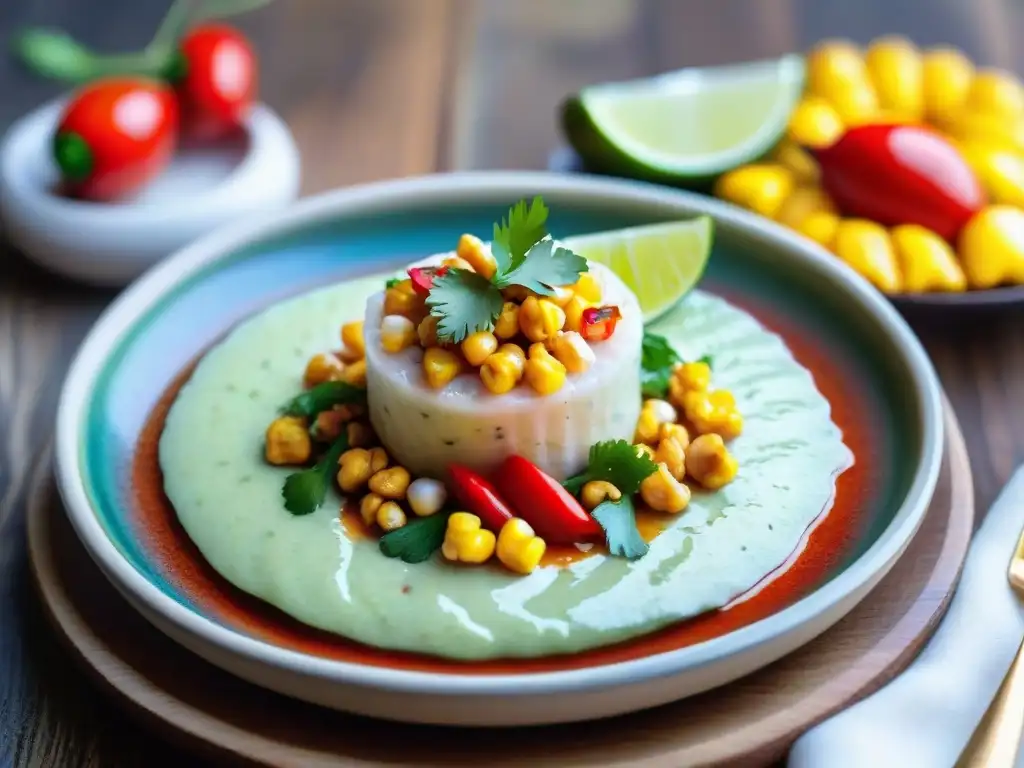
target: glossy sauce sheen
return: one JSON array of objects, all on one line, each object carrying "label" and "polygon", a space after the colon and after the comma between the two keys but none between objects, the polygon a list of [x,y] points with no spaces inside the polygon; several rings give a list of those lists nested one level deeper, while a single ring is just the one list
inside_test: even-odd
[{"label": "glossy sauce sheen", "polygon": [[[777,612],[816,587],[844,559],[864,523],[866,499],[876,473],[867,422],[858,416],[866,406],[865,396],[856,389],[854,378],[847,375],[832,359],[791,328],[755,307],[744,307],[771,331],[781,334],[796,360],[812,372],[818,389],[830,401],[833,419],[857,461],[837,478],[835,503],[816,525],[801,556],[748,600],[737,600],[732,608],[710,612],[631,641],[580,653],[545,658],[462,662],[409,653],[379,650],[304,625],[226,582],[204,559],[179,523],[163,489],[163,480],[158,458],[158,446],[167,412],[191,371],[184,371],[163,396],[150,417],[137,445],[132,476],[132,509],[141,535],[172,584],[203,612],[244,633],[279,646],[322,657],[369,665],[407,669],[481,674],[552,671],[614,663],[676,649],[726,634]],[[645,514],[638,519],[645,538],[653,538],[660,529],[659,515]],[[586,555],[566,548],[553,548],[549,556],[550,563],[574,561]],[[358,518],[346,515],[342,518],[349,533],[368,535]],[[416,588],[409,584],[402,592]]]}]

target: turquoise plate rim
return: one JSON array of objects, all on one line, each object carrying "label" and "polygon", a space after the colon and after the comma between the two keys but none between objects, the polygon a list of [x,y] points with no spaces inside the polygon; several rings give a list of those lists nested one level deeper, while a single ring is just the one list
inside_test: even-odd
[{"label": "turquoise plate rim", "polygon": [[[640,182],[540,172],[513,171],[438,174],[362,185],[311,197],[256,224],[243,223],[224,228],[192,244],[147,272],[106,310],[84,340],[71,365],[58,403],[55,477],[71,523],[84,546],[105,575],[135,608],[172,638],[222,666],[249,669],[253,665],[300,678],[400,692],[447,695],[488,696],[579,692],[630,684],[703,669],[718,662],[746,665],[743,673],[767,664],[839,620],[887,573],[917,532],[934,492],[944,451],[941,388],[929,358],[909,327],[883,296],[852,270],[818,247],[774,224],[706,197]],[[398,210],[413,203],[454,203],[485,194],[511,199],[535,193],[583,201],[602,201],[673,210],[680,215],[711,214],[719,227],[726,226],[787,253],[817,278],[830,280],[871,317],[902,356],[916,400],[920,450],[912,483],[891,523],[869,549],[832,580],[790,606],[765,619],[708,642],[624,662],[573,670],[519,674],[466,675],[373,667],[310,656],[243,635],[193,611],[168,596],[133,567],[108,536],[91,505],[83,477],[84,415],[95,385],[109,357],[143,315],[186,280],[247,247],[343,215],[351,217]],[[760,649],[781,647],[787,637],[790,645],[773,657],[751,662]]]}]

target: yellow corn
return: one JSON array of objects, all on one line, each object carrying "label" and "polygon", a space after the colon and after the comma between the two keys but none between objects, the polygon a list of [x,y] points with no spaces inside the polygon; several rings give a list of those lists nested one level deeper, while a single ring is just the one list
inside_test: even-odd
[{"label": "yellow corn", "polygon": [[801,146],[791,139],[783,138],[765,158],[769,162],[783,166],[793,175],[794,182],[805,185],[813,185],[818,183],[820,179],[820,171],[816,162],[805,148]]},{"label": "yellow corn", "polygon": [[340,380],[353,386],[362,387],[366,387],[366,364],[365,359],[361,359],[346,366],[341,375]]},{"label": "yellow corn", "polygon": [[852,43],[846,40],[829,39],[822,41],[809,51],[806,56],[807,74],[807,88],[809,92],[828,99],[835,90],[857,84],[866,82],[868,78],[867,70],[859,49]]},{"label": "yellow corn", "polygon": [[660,423],[656,414],[652,409],[642,408],[636,426],[634,439],[634,443],[653,444],[657,439]]},{"label": "yellow corn", "polygon": [[359,421],[352,421],[346,425],[346,431],[348,442],[351,447],[370,447],[376,440],[376,436],[371,427],[367,422]]},{"label": "yellow corn", "polygon": [[407,490],[406,499],[412,511],[419,517],[426,517],[437,513],[442,509],[447,499],[447,493],[444,483],[437,479],[421,477],[413,481]]},{"label": "yellow corn", "polygon": [[366,484],[374,473],[371,467],[371,460],[370,451],[364,448],[353,448],[344,452],[339,459],[339,468],[336,479],[341,490],[346,493],[351,493],[356,491]]},{"label": "yellow corn", "polygon": [[[493,394],[504,394],[513,389],[523,377],[525,366],[525,358],[521,349],[513,345],[504,345],[497,351],[488,357],[480,368],[480,378],[486,389]],[[503,349],[507,346],[514,346],[518,354]]]},{"label": "yellow corn", "polygon": [[501,311],[495,323],[494,334],[500,339],[511,339],[519,333],[519,316],[520,308],[518,304],[510,301],[505,301]]},{"label": "yellow corn", "polygon": [[411,482],[410,473],[404,467],[395,466],[375,472],[368,480],[369,490],[387,499],[396,500],[403,499]]},{"label": "yellow corn", "polygon": [[622,495],[618,488],[612,484],[606,481],[588,481],[582,488],[580,494],[580,500],[583,506],[589,510],[594,509],[606,500],[619,501]]},{"label": "yellow corn", "polygon": [[462,359],[453,351],[438,347],[431,347],[425,351],[422,363],[425,378],[429,386],[436,389],[444,388],[462,371],[463,365]]},{"label": "yellow corn", "polygon": [[809,147],[823,147],[832,144],[843,132],[844,126],[837,112],[825,99],[815,96],[806,96],[796,107],[791,115],[788,127],[788,137],[798,145]]},{"label": "yellow corn", "polygon": [[787,168],[776,164],[751,164],[737,168],[722,175],[714,184],[713,193],[718,197],[769,218],[775,217],[785,199],[790,195],[795,184],[794,176]]},{"label": "yellow corn", "polygon": [[410,280],[406,279],[385,291],[384,315],[402,315],[417,323],[427,315],[424,296],[416,292]]},{"label": "yellow corn", "polygon": [[588,272],[581,273],[577,282],[571,286],[572,292],[586,301],[592,304],[596,304],[600,303],[602,296],[601,288],[599,283],[592,273]]},{"label": "yellow corn", "polygon": [[469,364],[475,367],[481,366],[487,358],[496,351],[499,342],[494,334],[488,331],[479,331],[469,335],[461,344],[462,353]]},{"label": "yellow corn", "polygon": [[836,232],[834,246],[835,254],[884,293],[898,293],[902,287],[902,281],[889,235],[885,228],[875,222],[861,219],[847,219],[839,222]]},{"label": "yellow corn", "polygon": [[964,158],[974,171],[988,196],[989,202],[996,204],[1006,204],[1024,208],[1024,157],[1018,152],[994,142],[975,140],[958,141],[957,147]]},{"label": "yellow corn", "polygon": [[547,395],[559,390],[564,384],[566,376],[566,367],[551,355],[542,343],[538,342],[531,345],[529,349],[529,356],[525,365],[524,376],[527,382],[538,394]]},{"label": "yellow corn", "polygon": [[689,445],[690,439],[688,431],[683,425],[675,423],[664,423],[659,426],[658,438],[659,442],[667,439],[671,439],[675,441],[684,449]]},{"label": "yellow corn", "polygon": [[1024,88],[1016,77],[1007,72],[993,69],[984,69],[977,72],[971,83],[964,106],[967,111],[1010,119],[1015,119],[1024,115]]},{"label": "yellow corn", "polygon": [[638,443],[634,445],[638,456],[643,456],[645,455],[653,460],[655,455],[655,449],[649,445],[642,443]]},{"label": "yellow corn", "polygon": [[480,517],[467,512],[455,512],[448,518],[445,535],[441,548],[443,556],[450,561],[476,564],[486,562],[494,553],[496,546],[496,538],[494,533],[482,528]]},{"label": "yellow corn", "polygon": [[566,317],[564,325],[564,330],[580,333],[582,330],[582,317],[584,310],[595,306],[595,304],[583,298],[582,295],[575,294],[567,303],[564,309]]},{"label": "yellow corn", "polygon": [[676,410],[670,403],[665,400],[654,398],[649,398],[643,402],[642,409],[652,411],[659,425],[666,423],[676,422],[678,419],[678,414]]},{"label": "yellow corn", "polygon": [[458,256],[467,261],[474,271],[489,280],[496,273],[496,262],[488,247],[478,238],[470,234],[463,234],[458,243],[457,252]]},{"label": "yellow corn", "polygon": [[720,436],[716,434],[706,434],[698,437],[692,442],[686,452],[686,469],[689,475],[704,487],[710,490],[718,489],[730,482],[737,474],[738,464],[735,458],[729,452]]},{"label": "yellow corn", "polygon": [[552,338],[565,324],[566,312],[552,301],[529,296],[524,300],[519,313],[519,326],[526,338],[532,342],[543,342]]},{"label": "yellow corn", "polygon": [[376,521],[378,511],[385,501],[381,496],[371,493],[364,495],[360,502],[360,515],[364,523],[368,526],[373,525]]},{"label": "yellow corn", "polygon": [[496,546],[498,558],[506,567],[515,572],[523,574],[528,574],[536,568],[544,554],[546,549],[546,544],[544,540],[537,536],[532,528],[526,521],[519,518],[513,518],[504,524],[498,537]]},{"label": "yellow corn", "polygon": [[507,354],[515,359],[520,372],[524,369],[527,358],[526,352],[518,344],[510,343],[504,343],[497,348],[497,353]]},{"label": "yellow corn", "polygon": [[809,214],[796,228],[797,232],[816,242],[825,248],[831,250],[833,246],[840,218],[834,213],[827,211],[819,211]]},{"label": "yellow corn", "polygon": [[593,364],[596,358],[595,353],[579,333],[573,331],[567,332],[560,332],[553,338],[552,347],[554,356],[563,364],[569,373],[583,373]]},{"label": "yellow corn", "polygon": [[926,115],[932,120],[943,121],[961,108],[970,90],[974,74],[974,64],[958,49],[940,47],[927,51],[923,56],[923,96]]},{"label": "yellow corn", "polygon": [[407,521],[407,517],[403,509],[395,501],[385,501],[379,507],[376,514],[376,521],[382,530],[387,531],[395,530],[404,526]]},{"label": "yellow corn", "polygon": [[347,351],[360,358],[365,356],[365,345],[363,329],[364,325],[363,321],[353,321],[342,325],[340,335],[343,343]]},{"label": "yellow corn", "polygon": [[302,464],[308,461],[312,451],[312,444],[305,418],[290,416],[284,416],[274,420],[267,428],[265,438],[265,458],[268,463],[276,465],[285,465]]},{"label": "yellow corn", "polygon": [[937,291],[957,292],[966,290],[966,278],[949,244],[938,235],[923,227],[916,225],[903,225],[894,228],[890,233],[904,279],[904,290],[911,293]]},{"label": "yellow corn", "polygon": [[1024,284],[1024,212],[1017,208],[1001,205],[992,205],[982,209],[970,219],[959,235],[959,253],[969,285],[976,289],[987,289],[1006,284]]},{"label": "yellow corn", "polygon": [[713,393],[701,392],[690,392],[683,397],[683,406],[686,417],[700,434],[715,433],[726,439],[732,439],[742,432],[743,422],[742,417],[736,409],[731,393],[721,390]]},{"label": "yellow corn", "polygon": [[875,121],[879,116],[879,107],[876,93],[870,82],[865,82],[843,86],[839,86],[829,97],[830,102],[846,126],[851,127]]},{"label": "yellow corn", "polygon": [[685,459],[684,446],[671,437],[659,439],[654,459],[657,463],[664,465],[671,476],[678,481],[684,480],[685,472]]},{"label": "yellow corn", "polygon": [[660,463],[657,470],[642,481],[640,487],[640,495],[644,502],[654,511],[675,514],[681,512],[689,503],[691,496],[689,488],[674,478],[665,463]]},{"label": "yellow corn", "polygon": [[824,212],[835,214],[835,208],[830,198],[821,188],[814,186],[796,187],[792,193],[783,203],[775,219],[781,224],[795,230],[812,214]]},{"label": "yellow corn", "polygon": [[304,374],[304,382],[306,386],[311,387],[329,381],[336,381],[341,379],[345,367],[340,360],[332,354],[320,353],[309,359]]},{"label": "yellow corn", "polygon": [[433,315],[428,315],[417,325],[417,334],[419,342],[422,347],[427,348],[438,345],[437,330],[439,318]]},{"label": "yellow corn", "polygon": [[709,364],[704,361],[697,361],[679,364],[674,370],[672,376],[679,380],[680,384],[688,391],[706,391],[710,385],[712,372]]},{"label": "yellow corn", "polygon": [[416,325],[407,317],[400,315],[386,315],[382,320],[380,328],[381,345],[385,352],[393,354],[401,351],[416,344],[419,339]]},{"label": "yellow corn", "polygon": [[454,268],[463,269],[469,271],[475,271],[470,263],[465,259],[458,256],[443,258],[442,265]]},{"label": "yellow corn", "polygon": [[922,59],[916,47],[911,41],[901,36],[889,35],[875,39],[867,50],[865,60],[882,109],[889,110],[907,119],[919,121],[924,111],[924,88]]}]

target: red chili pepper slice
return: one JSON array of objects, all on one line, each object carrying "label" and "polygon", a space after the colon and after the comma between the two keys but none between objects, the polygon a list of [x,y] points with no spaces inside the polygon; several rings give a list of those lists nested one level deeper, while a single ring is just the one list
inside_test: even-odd
[{"label": "red chili pepper slice", "polygon": [[430,292],[434,277],[444,275],[448,270],[448,265],[443,265],[439,267],[414,267],[407,270],[414,289],[417,293],[426,294]]},{"label": "red chili pepper slice", "polygon": [[613,335],[617,323],[622,316],[616,305],[608,305],[600,307],[584,309],[582,313],[581,324],[581,334],[586,341],[605,341]]},{"label": "red chili pepper slice", "polygon": [[602,539],[604,535],[601,527],[583,508],[575,498],[554,479],[522,456],[512,455],[503,462],[496,476],[497,487],[522,519],[531,525],[537,534],[548,543],[568,544]]},{"label": "red chili pepper slice", "polygon": [[452,463],[449,468],[451,490],[457,499],[467,510],[480,518],[482,527],[495,533],[499,533],[506,522],[514,517],[512,511],[502,499],[493,485],[481,476],[464,466]]}]

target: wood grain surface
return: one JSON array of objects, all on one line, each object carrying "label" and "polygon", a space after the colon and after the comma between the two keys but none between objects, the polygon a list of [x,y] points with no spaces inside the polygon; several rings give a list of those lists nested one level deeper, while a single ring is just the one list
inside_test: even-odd
[{"label": "wood grain surface", "polygon": [[[1024,71],[1024,49],[1016,44],[1024,30],[1024,6],[1017,0],[755,0],[280,0],[237,21],[262,51],[263,96],[292,126],[302,150],[305,194],[366,180],[454,168],[542,168],[559,138],[554,109],[564,96],[584,83],[638,76],[676,67],[764,57],[804,48],[822,37],[845,35],[862,42],[882,33],[903,32],[921,44],[956,43],[979,63]],[[114,293],[82,288],[41,272],[0,244],[0,766],[147,766],[191,764],[123,721],[73,667],[42,620],[28,583],[23,531],[27,474],[51,429],[60,382],[75,346]],[[979,519],[1024,453],[1024,410],[1014,395],[1024,383],[1023,312],[919,329],[963,425],[974,473]],[[0,40],[24,25],[59,26],[101,51],[132,50],[143,46],[167,7],[165,0],[9,0],[0,3]],[[60,86],[32,79],[6,57],[0,59],[0,128],[56,94]]]},{"label": "wood grain surface", "polygon": [[944,613],[970,542],[973,518],[971,473],[960,428],[946,409],[947,448],[933,503],[905,557],[850,615],[809,644],[772,665],[725,687],[671,705],[600,722],[542,728],[454,730],[376,721],[328,712],[261,690],[208,665],[155,630],[125,602],[92,563],[65,516],[45,460],[33,471],[28,509],[28,544],[39,593],[58,633],[101,685],[127,706],[125,710],[170,739],[226,761],[265,766],[467,766],[555,768],[571,764],[601,768],[671,768],[716,765],[756,768],[777,762],[806,728],[880,687],[911,660]]}]

